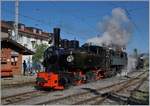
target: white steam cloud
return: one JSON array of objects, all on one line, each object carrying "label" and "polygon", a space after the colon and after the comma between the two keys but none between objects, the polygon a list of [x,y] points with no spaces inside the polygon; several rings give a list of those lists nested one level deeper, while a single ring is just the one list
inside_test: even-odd
[{"label": "white steam cloud", "polygon": [[[137,58],[134,57],[133,56],[128,56],[128,64],[127,64],[127,67],[125,68],[125,69],[122,70],[121,74],[120,74],[121,76],[126,76],[127,74],[136,70],[136,66],[137,66]],[[119,74],[118,74],[119,77]],[[127,69],[126,68],[127,68]]]},{"label": "white steam cloud", "polygon": [[112,11],[111,16],[106,16],[104,17],[102,22],[99,23],[100,29],[102,32],[102,36],[95,37],[87,40],[87,43],[89,43],[93,45],[97,45],[102,46],[102,45],[111,46],[117,46],[122,47],[126,46],[132,34],[132,24],[128,17],[127,18],[126,11],[124,9],[120,8],[114,8]]}]

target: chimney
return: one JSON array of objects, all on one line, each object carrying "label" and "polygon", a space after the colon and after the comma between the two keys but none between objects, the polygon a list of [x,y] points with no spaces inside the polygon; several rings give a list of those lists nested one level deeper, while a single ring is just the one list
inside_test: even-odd
[{"label": "chimney", "polygon": [[19,22],[18,28],[24,31],[25,27],[25,25],[20,23]]},{"label": "chimney", "polygon": [[57,47],[59,47],[60,41],[60,28],[55,28],[53,29],[54,37],[54,45]]},{"label": "chimney", "polygon": [[41,35],[42,34],[42,30],[41,29],[37,29],[37,33]]},{"label": "chimney", "polygon": [[33,28],[33,33],[36,34],[37,30],[38,29]]}]

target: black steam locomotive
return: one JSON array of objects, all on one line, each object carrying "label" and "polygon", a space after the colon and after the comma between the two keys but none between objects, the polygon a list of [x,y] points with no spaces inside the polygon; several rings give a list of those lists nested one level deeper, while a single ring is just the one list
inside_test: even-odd
[{"label": "black steam locomotive", "polygon": [[79,41],[75,40],[70,41],[65,39],[60,41],[60,29],[58,28],[54,28],[54,46],[49,47],[45,50],[44,55],[43,65],[45,68],[45,72],[40,72],[37,74],[37,78],[36,82],[38,86],[45,88],[60,89],[64,89],[66,86],[71,85],[77,85],[88,82],[101,79],[104,78],[113,76],[121,72],[122,69],[126,67],[127,63],[127,53],[120,50],[115,51],[115,50],[104,47],[85,44],[80,47],[79,46]]},{"label": "black steam locomotive", "polygon": [[145,68],[144,67],[144,54],[142,54],[138,56],[136,60],[136,68],[137,70]]}]

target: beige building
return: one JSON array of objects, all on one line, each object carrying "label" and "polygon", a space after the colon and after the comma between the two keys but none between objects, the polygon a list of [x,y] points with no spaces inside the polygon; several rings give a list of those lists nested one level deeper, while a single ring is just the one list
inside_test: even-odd
[{"label": "beige building", "polygon": [[[14,22],[12,21],[1,21],[1,39],[3,39],[4,40],[9,39],[9,42],[16,42],[12,44],[17,45],[21,45],[16,47],[20,47],[25,49],[22,50],[24,50],[29,52],[30,51],[30,53],[29,53],[26,53],[29,55],[26,55],[22,52],[17,52],[12,48],[9,47],[9,50],[3,49],[4,50],[0,49],[3,51],[3,55],[4,54],[9,51],[9,53],[14,52],[11,54],[18,54],[19,58],[21,54],[21,59],[18,60],[22,62],[16,63],[18,64],[22,64],[25,59],[27,63],[29,60],[31,64],[32,62],[32,57],[33,53],[31,53],[32,52],[36,51],[34,49],[34,47],[37,43],[38,45],[41,44],[45,44],[49,45],[49,39],[52,34],[52,33],[45,32],[40,29],[32,27],[26,27],[24,24],[20,23],[18,25],[18,35],[16,39],[14,36]],[[21,66],[20,70],[23,67]],[[23,49],[21,49],[17,48],[20,50],[21,50]],[[8,57],[10,58],[12,57],[10,56]],[[3,57],[7,57],[8,56],[5,56]],[[1,41],[2,44],[2,40]],[[10,44],[9,46],[11,46]],[[9,62],[9,59],[8,60]],[[12,60],[13,62],[13,59]]]}]

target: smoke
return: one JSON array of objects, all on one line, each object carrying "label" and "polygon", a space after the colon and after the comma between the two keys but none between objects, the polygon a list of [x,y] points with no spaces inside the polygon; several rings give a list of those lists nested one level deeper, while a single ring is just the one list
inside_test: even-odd
[{"label": "smoke", "polygon": [[126,68],[122,69],[120,75],[118,73],[118,76],[122,75],[120,76],[126,76],[127,74],[136,70],[137,62],[137,58],[136,58],[132,56],[128,56],[128,63]]},{"label": "smoke", "polygon": [[127,71],[130,72],[135,70],[136,68],[137,63],[137,59],[133,57],[128,56],[128,60]]},{"label": "smoke", "polygon": [[103,46],[101,45],[110,46],[115,46],[124,47],[128,42],[132,34],[132,24],[128,17],[127,16],[126,11],[124,9],[120,8],[114,8],[112,11],[112,12],[110,16],[106,16],[104,17],[102,22],[98,23],[99,26],[102,33],[102,35],[97,37],[92,38],[87,40],[87,43],[89,43],[93,45]]}]

